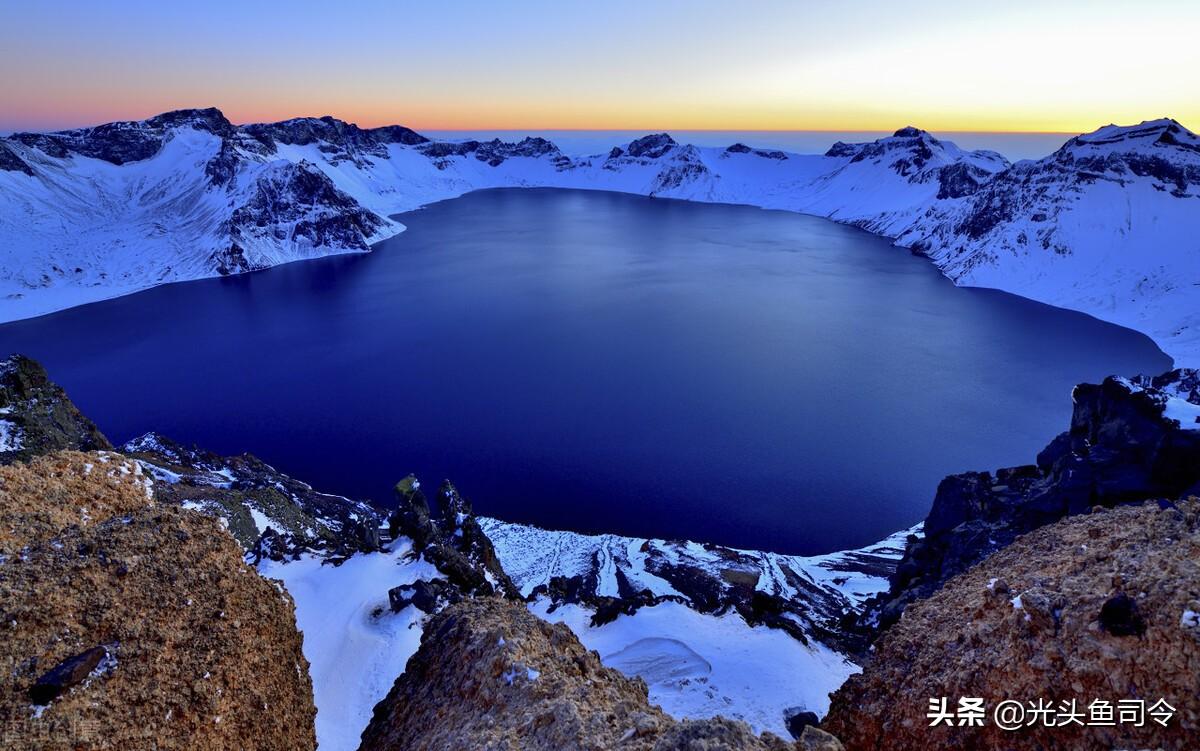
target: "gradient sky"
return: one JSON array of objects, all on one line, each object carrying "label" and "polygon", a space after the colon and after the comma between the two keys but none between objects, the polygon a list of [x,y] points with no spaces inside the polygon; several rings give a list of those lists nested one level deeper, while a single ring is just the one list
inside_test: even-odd
[{"label": "gradient sky", "polygon": [[136,1],[30,3],[0,0],[0,131],[52,129],[141,117],[180,107],[218,106],[236,123],[327,113],[368,126],[399,122],[420,129],[759,129],[884,130],[910,123],[938,131],[1085,131],[1110,122],[1128,123],[1167,115],[1200,128],[1200,0],[1058,2],[1011,0],[1000,2],[864,0],[853,2],[659,0],[366,2]]}]

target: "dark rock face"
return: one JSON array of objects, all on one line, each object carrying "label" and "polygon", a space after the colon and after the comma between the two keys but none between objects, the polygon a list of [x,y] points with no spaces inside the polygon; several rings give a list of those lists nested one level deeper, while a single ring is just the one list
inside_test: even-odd
[{"label": "dark rock face", "polygon": [[928,596],[945,582],[1011,542],[1018,536],[1068,516],[1084,513],[1097,506],[1109,508],[1150,498],[1175,498],[1200,492],[1200,430],[1188,429],[1163,415],[1168,395],[1200,403],[1196,390],[1200,379],[1196,370],[1178,370],[1153,378],[1142,378],[1132,382],[1112,377],[1097,385],[1083,384],[1074,389],[1075,405],[1070,430],[1056,437],[1037,457],[1037,464],[989,472],[972,472],[948,477],[940,484],[921,539],[911,538],[904,556],[892,578],[890,591],[868,611],[867,620],[877,617],[884,627],[896,621],[908,603]]},{"label": "dark rock face", "polygon": [[61,387],[51,381],[41,364],[21,355],[13,355],[0,361],[0,427],[9,438],[0,448],[0,464],[6,464],[59,450],[71,449],[84,451],[108,449],[112,446],[95,424],[78,410]]},{"label": "dark rock face", "polygon": [[653,196],[669,191],[712,177],[712,173],[699,157],[694,148],[689,146],[672,156],[665,167],[655,179],[649,195]]},{"label": "dark rock face", "polygon": [[648,135],[633,141],[628,145],[625,151],[627,156],[640,159],[659,159],[679,144],[667,133],[660,134]]},{"label": "dark rock face", "polygon": [[22,160],[12,149],[2,141],[0,141],[0,170],[21,172],[32,177],[34,173],[27,163]]},{"label": "dark rock face", "polygon": [[516,599],[520,597],[519,592],[501,565],[490,540],[479,526],[469,501],[459,493],[448,480],[443,483],[436,495],[441,512],[440,519],[435,519],[418,480],[410,476],[396,485],[397,508],[388,519],[389,533],[393,539],[406,536],[413,541],[413,551],[435,566],[445,577],[444,583],[425,582],[397,587],[388,594],[392,608],[397,611],[412,603],[427,613],[466,597],[498,595]]},{"label": "dark rock face", "polygon": [[35,705],[42,706],[47,705],[59,696],[82,682],[101,666],[101,662],[111,657],[108,648],[104,646],[96,646],[86,651],[68,658],[64,660],[41,676],[29,690],[30,701]]},{"label": "dark rock face", "polygon": [[803,734],[806,727],[815,727],[819,725],[819,718],[816,713],[796,708],[794,712],[786,713],[786,723],[789,734],[795,739],[799,739]]},{"label": "dark rock face", "polygon": [[1060,253],[1070,252],[1056,241],[1053,221],[1061,207],[1087,187],[1098,182],[1112,182],[1122,186],[1134,179],[1147,179],[1155,189],[1182,198],[1200,198],[1200,139],[1174,120],[1160,120],[1122,128],[1109,128],[1072,138],[1052,155],[1041,160],[1016,163],[998,174],[976,193],[967,212],[952,229],[973,239],[981,238],[999,227],[1023,217],[1048,224],[1029,240]]},{"label": "dark rock face", "polygon": [[910,177],[921,171],[934,156],[933,147],[941,147],[940,142],[925,132],[911,127],[907,127],[897,131],[892,138],[878,140],[872,143],[862,145],[851,162],[885,159],[890,160],[889,165],[898,175]]},{"label": "dark rock face", "polygon": [[462,601],[463,596],[459,589],[443,578],[431,580],[421,580],[390,589],[388,593],[390,609],[397,613],[412,605],[424,613],[431,614],[438,612],[445,607]]},{"label": "dark rock face", "polygon": [[218,273],[227,274],[251,270],[256,267],[246,259],[244,248],[253,243],[256,238],[271,238],[276,241],[284,240],[316,247],[333,247],[366,251],[370,249],[368,239],[387,224],[385,220],[361,206],[349,196],[337,189],[329,178],[307,162],[278,165],[257,180],[252,196],[233,212],[229,228],[231,243],[226,250],[213,255],[211,260]]},{"label": "dark rock face", "polygon": [[860,151],[862,144],[854,144],[837,141],[823,156],[840,158],[853,157]]},{"label": "dark rock face", "polygon": [[936,197],[940,200],[963,197],[975,194],[984,183],[992,177],[991,173],[969,164],[962,162],[944,167],[938,172],[939,191]]},{"label": "dark rock face", "polygon": [[725,149],[725,154],[753,154],[760,157],[778,160],[786,160],[788,157],[784,152],[776,150],[768,150],[754,149],[742,143],[737,143],[730,146]]},{"label": "dark rock face", "polygon": [[396,125],[364,130],[353,124],[328,116],[318,118],[297,118],[276,123],[251,124],[240,127],[240,134],[246,139],[254,141],[260,153],[273,154],[277,151],[277,144],[302,145],[320,143],[332,163],[336,164],[342,161],[350,161],[360,165],[364,156],[388,157],[386,146],[390,144],[415,145],[426,143],[430,140],[408,128]]}]

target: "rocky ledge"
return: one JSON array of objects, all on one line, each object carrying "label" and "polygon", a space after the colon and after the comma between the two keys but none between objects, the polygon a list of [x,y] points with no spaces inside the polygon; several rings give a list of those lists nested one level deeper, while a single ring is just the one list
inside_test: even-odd
[{"label": "rocky ledge", "polygon": [[924,538],[910,538],[887,593],[869,605],[862,620],[867,627],[894,624],[909,603],[930,595],[951,578],[1013,542],[1018,536],[1071,515],[1152,498],[1177,498],[1200,492],[1200,375],[1193,370],[1176,370],[1158,377],[1134,379],[1110,378],[1098,385],[1082,384],[1073,391],[1074,409],[1070,429],[1056,437],[1038,456],[1036,464],[985,472],[970,472],[943,479],[924,524]]}]

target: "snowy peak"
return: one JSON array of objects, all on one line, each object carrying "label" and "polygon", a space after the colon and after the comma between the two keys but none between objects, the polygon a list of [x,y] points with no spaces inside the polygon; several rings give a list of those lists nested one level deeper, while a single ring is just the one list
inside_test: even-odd
[{"label": "snowy peak", "polygon": [[98,159],[117,165],[149,159],[157,154],[172,131],[184,127],[213,134],[222,138],[231,137],[235,131],[234,127],[217,108],[180,110],[164,113],[142,121],[119,121],[91,127],[42,134],[20,133],[10,136],[9,140],[40,151],[48,156],[61,159],[75,154]]},{"label": "snowy peak", "polygon": [[623,151],[629,157],[641,159],[660,159],[679,144],[666,132],[644,136],[627,144]]},{"label": "snowy peak", "polygon": [[1166,190],[1179,199],[1200,196],[1200,138],[1175,120],[1165,118],[1128,126],[1108,125],[1093,132],[1072,138],[1052,156],[1037,163],[1031,170],[1075,171],[1075,178],[1086,182],[1102,179],[1121,181],[1139,178],[1149,178],[1162,190]]},{"label": "snowy peak", "polygon": [[240,144],[248,150],[268,155],[277,155],[279,145],[302,146],[317,144],[323,155],[334,165],[342,161],[350,161],[361,166],[361,158],[366,155],[384,159],[388,157],[387,144],[415,145],[426,143],[430,140],[403,125],[394,125],[368,129],[329,116],[296,118],[276,123],[249,124],[239,128]]},{"label": "snowy peak", "polygon": [[665,132],[645,136],[634,140],[622,147],[614,147],[601,164],[603,169],[609,172],[647,175],[648,179],[641,191],[652,196],[667,196],[707,200],[712,200],[716,182],[720,177],[710,169],[699,149],[691,145],[681,145]]},{"label": "snowy peak", "polygon": [[903,177],[922,182],[937,176],[937,170],[952,165],[960,165],[980,177],[997,172],[1008,166],[1008,161],[998,154],[990,151],[964,151],[953,143],[939,140],[926,131],[910,126],[895,131],[894,135],[868,143],[853,145],[838,143],[826,154],[836,156],[850,156],[852,163],[867,162],[877,165],[883,165]]},{"label": "snowy peak", "polygon": [[1087,146],[1099,147],[1103,146],[1110,147],[1117,151],[1124,151],[1129,149],[1162,146],[1171,147],[1176,146],[1188,151],[1200,151],[1200,138],[1175,120],[1170,118],[1161,118],[1129,126],[1107,125],[1087,134],[1080,135],[1070,140],[1062,149],[1066,150]]}]

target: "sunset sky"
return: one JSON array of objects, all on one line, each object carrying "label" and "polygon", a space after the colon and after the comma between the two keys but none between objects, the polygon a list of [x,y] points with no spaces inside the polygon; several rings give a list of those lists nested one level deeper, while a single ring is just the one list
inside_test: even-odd
[{"label": "sunset sky", "polygon": [[1105,124],[1171,116],[1196,129],[1200,122],[1200,5],[1196,0],[1138,2],[898,2],[892,0],[828,3],[769,0],[732,3],[701,0],[441,2],[176,2],[34,3],[0,0],[0,131],[55,129],[144,116],[185,107],[218,106],[235,122],[276,120],[294,116],[331,114],[366,126],[400,123],[420,129],[639,129],[886,130],[910,123],[934,130],[1081,132]]}]

